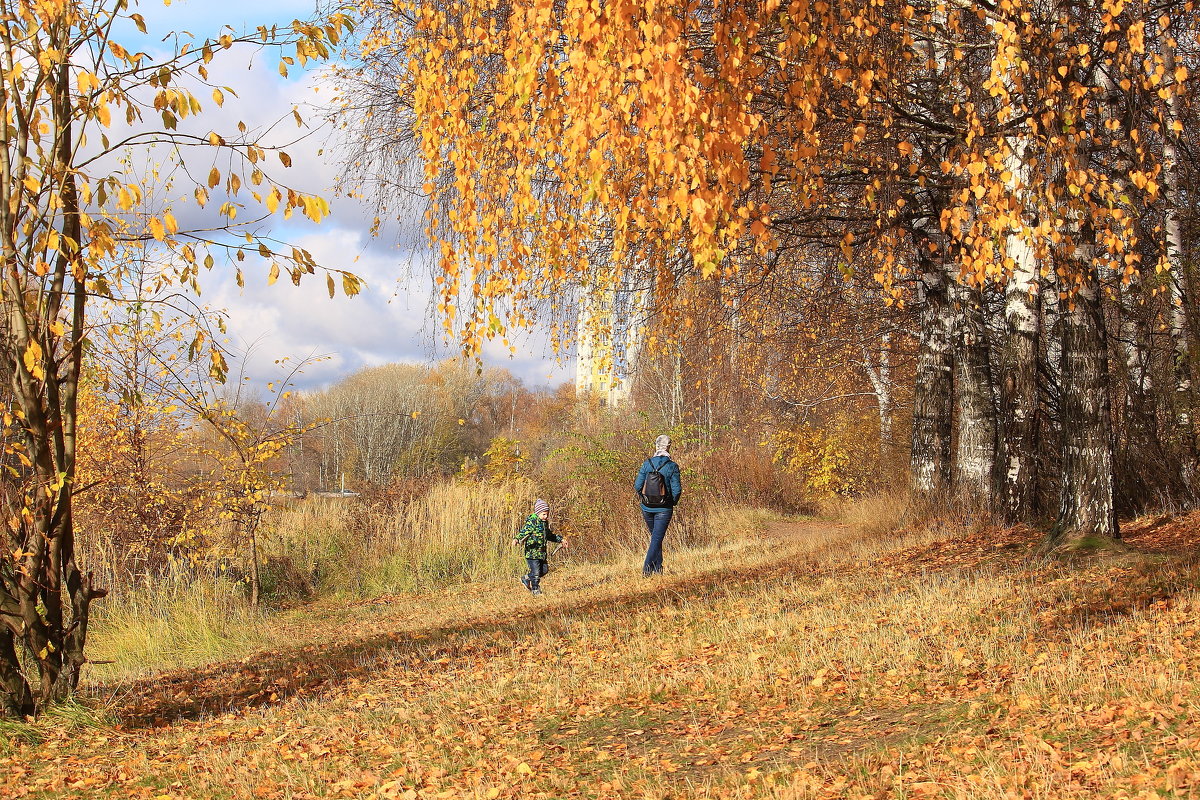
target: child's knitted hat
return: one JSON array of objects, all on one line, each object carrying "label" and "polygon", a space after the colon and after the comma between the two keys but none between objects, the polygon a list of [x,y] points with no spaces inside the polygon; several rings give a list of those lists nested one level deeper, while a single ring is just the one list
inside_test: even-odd
[{"label": "child's knitted hat", "polygon": [[539,498],[534,502],[534,513],[539,514],[543,512],[549,512],[550,506],[548,502]]}]

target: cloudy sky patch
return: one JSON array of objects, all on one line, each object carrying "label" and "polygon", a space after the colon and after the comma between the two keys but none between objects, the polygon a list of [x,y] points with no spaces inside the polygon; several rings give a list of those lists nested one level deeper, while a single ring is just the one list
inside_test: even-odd
[{"label": "cloudy sky patch", "polygon": [[[220,263],[203,278],[204,303],[228,311],[231,349],[247,353],[245,371],[254,384],[279,379],[276,360],[321,357],[307,366],[297,382],[303,388],[316,388],[336,381],[363,367],[393,362],[430,363],[457,353],[443,341],[441,322],[432,315],[428,251],[412,249],[412,236],[400,237],[396,230],[418,228],[420,219],[399,220],[377,237],[369,234],[375,210],[349,198],[332,196],[342,168],[335,139],[313,111],[333,95],[314,70],[295,69],[287,80],[277,74],[277,54],[246,47],[238,52],[219,52],[209,66],[211,83],[230,87],[237,96],[226,95],[224,108],[217,108],[208,89],[196,90],[206,112],[198,119],[181,121],[180,128],[201,134],[235,132],[239,119],[256,128],[281,120],[263,141],[276,145],[301,138],[287,149],[293,166],[284,170],[276,155],[268,153],[268,173],[283,184],[330,199],[332,215],[318,226],[295,214],[286,222],[279,214],[258,225],[257,233],[269,231],[271,238],[308,249],[320,265],[352,272],[366,281],[362,294],[349,299],[339,293],[330,300],[324,274],[308,275],[295,287],[284,273],[274,285],[267,286],[268,262],[249,257],[242,265],[246,287],[237,287],[232,265]],[[152,52],[170,49],[160,40],[171,30],[190,30],[197,44],[219,35],[224,24],[236,32],[263,24],[284,24],[311,14],[315,4],[301,0],[175,2],[168,6],[148,2],[137,7],[151,31],[147,37],[135,32],[122,37],[124,45]],[[531,385],[553,385],[573,377],[573,363],[560,363],[547,345],[545,331],[536,330],[517,336],[515,356],[499,342],[487,343],[480,354],[486,364],[505,367]],[[215,191],[206,211],[187,201],[173,211],[183,227],[212,225],[214,209],[222,202]],[[230,163],[210,162],[201,149],[186,152],[192,177],[201,181],[213,165],[227,175]],[[247,206],[238,218],[252,219],[263,212],[242,189]],[[298,106],[313,128],[298,130],[291,113]],[[190,194],[191,184],[180,183],[175,194]]]}]

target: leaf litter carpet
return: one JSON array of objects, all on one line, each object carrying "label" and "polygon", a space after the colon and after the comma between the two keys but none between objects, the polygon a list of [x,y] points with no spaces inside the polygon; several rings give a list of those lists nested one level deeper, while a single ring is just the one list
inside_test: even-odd
[{"label": "leaf litter carpet", "polygon": [[1188,797],[1200,794],[1200,689],[1198,516],[1141,520],[1126,529],[1131,552],[1049,559],[1037,554],[1038,534],[1024,529],[934,530],[871,537],[824,523],[774,523],[761,539],[679,557],[658,580],[631,576],[630,565],[560,568],[546,579],[546,596],[532,599],[518,585],[476,584],[436,593],[384,597],[346,606],[319,605],[281,618],[293,646],[194,669],[147,675],[129,684],[89,686],[84,701],[103,715],[0,729],[0,798],[633,798]]}]

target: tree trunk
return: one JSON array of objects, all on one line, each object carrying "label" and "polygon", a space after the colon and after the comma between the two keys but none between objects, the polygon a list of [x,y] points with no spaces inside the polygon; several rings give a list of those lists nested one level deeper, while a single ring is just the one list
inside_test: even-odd
[{"label": "tree trunk", "polygon": [[957,283],[952,284],[957,351],[954,361],[954,388],[957,412],[957,437],[953,467],[953,481],[956,494],[971,505],[980,508],[990,508],[995,500],[994,477],[996,453],[996,418],[981,290]]},{"label": "tree trunk", "polygon": [[1002,359],[1000,387],[1001,418],[1003,426],[1002,492],[999,505],[1002,518],[1009,523],[1030,522],[1037,516],[1038,418],[1038,392],[1037,367],[1040,314],[1037,277],[1033,269],[1017,267],[1006,288],[1005,316],[1007,332]]},{"label": "tree trunk", "polygon": [[[60,672],[52,690],[54,699],[66,697],[77,689],[86,658],[84,654],[89,626],[91,603],[108,592],[94,588],[92,575],[81,572],[76,559],[73,502],[77,455],[78,390],[82,371],[88,294],[79,252],[65,249],[60,252],[61,270],[68,277],[71,323],[69,347],[60,363],[62,372],[58,383],[46,386],[51,400],[58,409],[58,428],[55,439],[57,472],[61,479],[53,524],[56,529],[55,555],[56,574],[60,576],[70,605],[69,622],[60,625],[56,632],[61,650]],[[76,177],[69,172],[63,180],[63,231],[70,242],[83,240]],[[65,165],[71,162],[75,146],[70,93],[64,90],[59,96],[58,115],[60,159]],[[70,73],[65,62],[59,69],[59,82],[69,86]],[[61,609],[61,593],[57,601]]]},{"label": "tree trunk", "polygon": [[8,629],[0,628],[0,716],[19,717],[33,714],[35,709],[32,690],[21,671],[13,633]]},{"label": "tree trunk", "polygon": [[248,534],[248,539],[250,559],[250,568],[249,572],[250,582],[250,605],[256,608],[260,605],[261,595],[261,575],[257,542],[258,512],[251,512]]},{"label": "tree trunk", "polygon": [[[1182,479],[1189,488],[1193,485],[1198,461],[1194,396],[1191,375],[1186,297],[1185,265],[1188,261],[1179,209],[1181,202],[1181,186],[1179,156],[1173,125],[1181,120],[1180,89],[1176,88],[1167,98],[1167,126],[1163,146],[1163,184],[1165,251],[1169,277],[1170,315],[1169,328],[1172,345],[1175,386],[1175,429],[1184,454]],[[1168,31],[1164,31],[1163,61],[1167,76],[1174,76],[1176,65],[1174,41]]]},{"label": "tree trunk", "polygon": [[1108,365],[1099,284],[1092,264],[1079,265],[1086,277],[1061,315],[1062,365],[1061,414],[1062,432],[1062,475],[1059,516],[1050,538],[1051,545],[1067,544],[1090,540],[1094,542],[1120,538],[1113,497],[1114,467],[1111,416],[1107,383]]},{"label": "tree trunk", "polygon": [[1033,245],[1033,233],[1028,224],[1032,202],[1029,133],[1023,132],[1009,140],[1011,151],[1007,164],[1010,176],[1008,186],[1023,212],[1016,227],[1005,236],[1005,255],[1013,262],[1005,290],[1005,335],[998,378],[1000,469],[1000,495],[998,505],[1001,518],[1008,523],[1032,522],[1038,514],[1038,360],[1041,329],[1041,300],[1040,267]]},{"label": "tree trunk", "polygon": [[893,443],[894,415],[894,405],[891,366],[891,333],[883,333],[880,337],[878,363],[874,362],[870,348],[865,342],[861,345],[864,371],[872,387],[877,403],[879,423],[879,453],[881,465],[886,463],[891,456]]},{"label": "tree trunk", "polygon": [[893,441],[893,398],[891,368],[891,336],[888,332],[881,336],[879,351],[879,364],[877,372],[878,382],[876,389],[880,427],[880,442],[881,456],[885,459],[891,456]]},{"label": "tree trunk", "polygon": [[671,428],[680,424],[683,412],[682,347],[677,344],[673,355],[672,364],[673,369],[671,383],[670,401],[671,405]]},{"label": "tree trunk", "polygon": [[[1145,307],[1140,296],[1138,279],[1134,276],[1127,284],[1116,287],[1119,299],[1118,347],[1125,369],[1124,437],[1116,442],[1117,504],[1126,512],[1143,513],[1164,491],[1175,496],[1181,492],[1177,457],[1163,447],[1158,428],[1147,336],[1137,318],[1138,312]],[[1106,274],[1105,278],[1121,284],[1120,277]]]},{"label": "tree trunk", "polygon": [[914,490],[920,495],[928,495],[945,489],[950,483],[952,410],[953,356],[952,350],[953,314],[948,295],[948,282],[944,267],[939,263],[928,262],[922,265],[920,297],[920,336],[914,388],[911,460],[911,479]]},{"label": "tree trunk", "polygon": [[1043,329],[1046,333],[1044,338],[1045,346],[1045,367],[1046,375],[1056,394],[1060,389],[1062,380],[1063,356],[1061,325],[1063,306],[1059,296],[1060,284],[1056,274],[1052,269],[1047,277],[1045,290],[1040,294]]}]

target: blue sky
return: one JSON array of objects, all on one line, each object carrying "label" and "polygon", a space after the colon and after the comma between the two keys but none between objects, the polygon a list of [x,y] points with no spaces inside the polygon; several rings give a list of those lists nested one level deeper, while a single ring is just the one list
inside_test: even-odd
[{"label": "blue sky", "polygon": [[[271,235],[308,248],[322,265],[352,271],[366,281],[366,290],[357,297],[329,299],[322,275],[294,287],[286,278],[268,288],[265,265],[246,268],[246,286],[240,290],[232,279],[232,270],[217,269],[205,278],[203,302],[228,311],[234,348],[250,349],[248,375],[260,384],[276,378],[274,363],[278,358],[324,357],[306,369],[300,381],[302,388],[327,385],[363,367],[393,362],[431,362],[450,353],[441,338],[441,325],[428,310],[431,285],[422,244],[400,247],[394,234],[371,237],[369,229],[374,210],[332,194],[339,169],[336,140],[320,130],[289,150],[294,166],[279,176],[297,188],[330,198],[333,216],[318,227],[293,218],[286,225],[280,218]],[[275,57],[262,53],[251,63],[246,54],[213,61],[209,66],[214,80],[235,90],[237,98],[228,97],[223,108],[205,115],[204,124],[214,129],[233,128],[238,120],[271,120],[290,116],[293,107],[318,106],[329,96],[316,75],[295,70],[287,80],[277,74]],[[125,45],[153,53],[169,30],[187,30],[199,41],[219,35],[224,24],[240,30],[264,24],[282,24],[311,15],[315,3],[302,0],[173,0],[168,6],[159,0],[143,0],[136,9],[145,19],[150,35],[134,33],[123,37]],[[555,385],[573,377],[573,362],[560,363],[546,344],[544,333],[537,331],[518,337],[515,357],[498,343],[484,347],[484,363],[506,367],[530,385]],[[290,136],[297,131],[292,122],[282,132]]]}]

